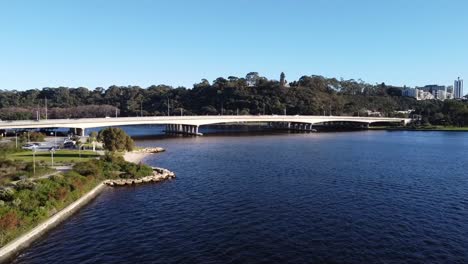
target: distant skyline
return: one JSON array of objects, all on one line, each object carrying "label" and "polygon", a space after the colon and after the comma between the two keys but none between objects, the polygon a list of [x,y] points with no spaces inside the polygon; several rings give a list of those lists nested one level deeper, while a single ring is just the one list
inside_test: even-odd
[{"label": "distant skyline", "polygon": [[348,79],[361,79],[367,82],[415,87],[429,84],[452,85],[457,77],[464,79],[468,74],[468,16],[464,15],[468,8],[468,2],[461,0],[441,1],[437,0],[387,1],[357,0],[254,0],[218,1],[214,0],[186,1],[178,0],[156,1],[145,0],[133,1],[102,0],[64,1],[56,0],[32,1],[0,1],[0,89],[17,90],[62,86],[95,88],[116,85],[135,85],[146,87],[155,84],[191,87],[205,77],[211,82],[218,77],[243,76],[253,70],[268,78],[278,80],[281,72],[285,72],[287,81],[297,80],[303,75],[318,75]]}]

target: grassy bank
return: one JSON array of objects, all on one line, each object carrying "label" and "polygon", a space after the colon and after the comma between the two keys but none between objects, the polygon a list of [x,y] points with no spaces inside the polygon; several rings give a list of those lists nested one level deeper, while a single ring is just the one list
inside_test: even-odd
[{"label": "grassy bank", "polygon": [[[100,156],[98,153],[91,151],[81,151],[81,153],[77,150],[59,150],[54,153],[54,163],[71,163],[87,161],[90,159],[94,159]],[[33,162],[33,151],[21,151],[19,152],[13,153],[9,155],[9,159],[16,160],[26,162]],[[47,151],[45,152],[36,152],[35,155],[36,162],[41,162],[41,161],[49,163],[51,162],[51,153]]]},{"label": "grassy bank", "polygon": [[413,131],[454,131],[463,132],[468,131],[468,127],[447,126],[430,126],[410,127],[404,127],[384,126],[380,126],[376,127],[370,127],[369,130],[392,130]]},{"label": "grassy bank", "polygon": [[0,247],[17,237],[30,230],[71,203],[96,186],[100,181],[95,177],[86,177],[73,172],[62,175],[58,175],[50,178],[33,181],[22,181],[12,188],[5,188],[0,191]]},{"label": "grassy bank", "polygon": [[[132,163],[125,161],[121,155],[117,155],[113,153],[109,153],[97,159],[94,157],[82,162],[76,163],[71,171],[63,174],[58,174],[48,178],[32,180],[28,179],[21,180],[14,184],[10,184],[0,187],[0,247],[22,234],[30,230],[71,203],[77,200],[99,183],[106,179],[127,178],[140,178],[152,174],[152,168],[146,165]],[[15,163],[21,163],[19,160]]]}]

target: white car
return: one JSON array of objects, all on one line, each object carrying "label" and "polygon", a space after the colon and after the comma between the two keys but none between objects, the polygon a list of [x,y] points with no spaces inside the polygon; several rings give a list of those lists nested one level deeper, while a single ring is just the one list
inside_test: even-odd
[{"label": "white car", "polygon": [[71,143],[76,144],[76,142],[70,139],[65,139],[63,143],[66,144],[64,143],[73,142]]},{"label": "white car", "polygon": [[22,149],[29,150],[33,150],[38,148],[38,145],[34,144],[27,144],[23,146],[22,145]]}]

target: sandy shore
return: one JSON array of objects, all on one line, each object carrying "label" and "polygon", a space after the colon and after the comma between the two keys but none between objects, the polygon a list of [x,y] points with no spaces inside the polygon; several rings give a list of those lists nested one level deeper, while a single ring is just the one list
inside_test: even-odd
[{"label": "sandy shore", "polygon": [[130,152],[126,152],[123,157],[126,161],[136,163],[140,163],[143,159],[149,155],[157,153],[164,152],[165,150],[164,148],[158,147],[145,147],[147,148],[143,148],[135,150]]},{"label": "sandy shore", "polygon": [[132,152],[126,152],[123,157],[126,161],[135,163],[139,163],[146,157],[152,154],[152,153],[133,152]]}]

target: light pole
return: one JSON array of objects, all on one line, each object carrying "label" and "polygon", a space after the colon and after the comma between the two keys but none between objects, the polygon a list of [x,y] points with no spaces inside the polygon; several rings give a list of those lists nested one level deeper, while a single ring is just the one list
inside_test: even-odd
[{"label": "light pole", "polygon": [[76,145],[78,145],[79,153],[79,157],[81,162],[81,142],[80,142]]},{"label": "light pole", "polygon": [[35,164],[36,166],[35,162],[36,164],[35,159],[35,155],[36,149],[34,146],[32,150],[33,154],[33,175],[35,178],[36,172],[36,168]]},{"label": "light pole", "polygon": [[54,135],[54,148],[57,144],[56,131],[50,133],[51,136]]},{"label": "light pole", "polygon": [[51,167],[55,166],[54,165],[54,156],[55,148],[51,148],[50,152],[51,154]]}]

